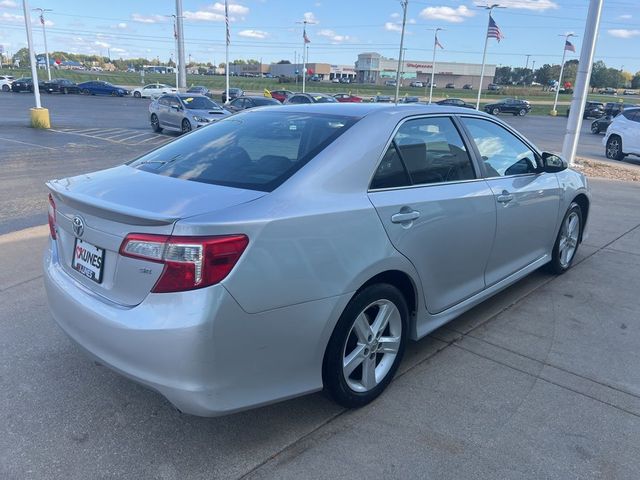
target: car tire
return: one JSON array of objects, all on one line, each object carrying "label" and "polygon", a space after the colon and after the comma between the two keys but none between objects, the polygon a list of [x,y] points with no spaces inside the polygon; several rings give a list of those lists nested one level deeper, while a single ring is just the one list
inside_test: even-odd
[{"label": "car tire", "polygon": [[62,93],[66,95],[67,94],[69,93],[68,89],[66,87],[62,89]]},{"label": "car tire", "polygon": [[552,259],[548,266],[550,271],[555,274],[561,274],[565,272],[571,267],[580,243],[583,220],[582,211],[578,203],[572,202],[564,216],[554,246],[552,254]]},{"label": "car tire", "polygon": [[[389,284],[381,283],[366,287],[356,294],[349,302],[337,323],[326,348],[323,364],[323,381],[325,389],[338,404],[348,408],[356,408],[368,404],[381,394],[390,383],[402,359],[408,336],[408,307],[403,294],[395,287]],[[386,348],[390,351],[381,351]],[[346,361],[351,358],[351,362]]]},{"label": "car tire", "polygon": [[496,107],[494,107],[491,111],[492,114],[497,116],[500,112],[500,109]]},{"label": "car tire", "polygon": [[92,93],[87,89],[82,89],[81,92],[84,95],[89,95]]},{"label": "car tire", "polygon": [[136,91],[135,91],[133,95],[136,98],[140,98],[142,97],[140,92]]},{"label": "car tire", "polygon": [[617,135],[611,135],[607,141],[606,145],[605,152],[607,158],[613,160],[622,160],[625,156],[622,149],[622,139]]},{"label": "car tire", "polygon": [[181,127],[181,133],[184,134],[188,133],[193,129],[189,120],[185,118],[185,119],[182,120]]},{"label": "car tire", "polygon": [[592,123],[591,128],[591,133],[594,134],[598,134],[600,133],[600,129],[598,124],[596,123]]},{"label": "car tire", "polygon": [[154,113],[153,113],[150,118],[151,126],[154,132],[158,133],[162,133],[162,129],[160,126],[159,120],[156,114]]},{"label": "car tire", "polygon": [[527,110],[525,109],[520,109],[518,113],[519,116],[525,116],[527,114]]},{"label": "car tire", "polygon": [[115,97],[120,95],[118,93],[117,91],[112,91],[111,94],[111,96]]},{"label": "car tire", "polygon": [[7,84],[3,85],[2,86],[2,91],[5,92],[9,92],[10,90],[10,89],[9,85],[5,85]]}]

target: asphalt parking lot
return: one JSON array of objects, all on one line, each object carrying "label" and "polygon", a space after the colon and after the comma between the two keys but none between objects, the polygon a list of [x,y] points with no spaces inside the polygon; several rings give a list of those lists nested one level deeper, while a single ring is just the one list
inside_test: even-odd
[{"label": "asphalt parking lot", "polygon": [[[54,131],[24,129],[31,100],[28,95],[0,95],[0,140],[5,147],[0,165],[0,384],[0,479],[105,479],[374,478],[637,479],[640,466],[640,305],[637,299],[640,280],[640,185],[592,179],[593,197],[589,237],[581,247],[573,270],[557,278],[540,270],[417,343],[411,345],[394,383],[376,402],[358,411],[344,411],[321,393],[222,418],[206,419],[179,414],[161,397],[91,361],[52,323],[44,297],[40,259],[48,235],[44,211],[44,180],[118,164],[175,137],[162,135],[141,143],[135,135],[150,132],[146,119],[146,100],[82,97],[42,97],[52,112]],[[561,118],[533,117],[503,117],[544,148],[552,150],[561,137]],[[126,134],[102,136],[110,128],[127,130]],[[89,132],[63,131],[83,128]],[[4,112],[16,110],[9,119]]]}]

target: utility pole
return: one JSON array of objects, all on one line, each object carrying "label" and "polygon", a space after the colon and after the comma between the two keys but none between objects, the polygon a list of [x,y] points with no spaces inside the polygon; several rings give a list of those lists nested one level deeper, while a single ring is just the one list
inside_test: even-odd
[{"label": "utility pole", "polygon": [[575,158],[585,106],[585,102],[588,94],[590,79],[601,17],[603,0],[590,0],[590,3],[584,33],[584,39],[581,50],[575,87],[564,139],[562,153],[564,157],[572,167],[575,162]]},{"label": "utility pole", "polygon": [[431,104],[432,102],[432,98],[434,79],[435,75],[436,59],[436,47],[444,48],[440,44],[437,37],[438,31],[445,30],[441,28],[436,28],[434,34],[433,56],[432,59],[432,70],[430,84],[429,94],[429,98],[428,103]]},{"label": "utility pole", "polygon": [[177,52],[178,81],[177,88],[180,89],[186,89],[186,68],[185,61],[184,42],[183,19],[183,15],[182,0],[176,0],[176,18]]},{"label": "utility pole", "polygon": [[309,24],[314,24],[317,22],[310,21],[305,18],[301,21],[295,22],[298,24],[303,24],[303,35],[302,68],[302,93],[305,93],[306,85],[306,72],[307,68],[306,68],[308,49],[308,45],[307,45],[310,41],[306,33],[306,26]]},{"label": "utility pole", "polygon": [[531,54],[527,54],[525,55],[526,57],[526,61],[525,70],[527,70],[528,69],[529,59],[531,56]]},{"label": "utility pole", "polygon": [[560,74],[558,82],[556,89],[553,107],[551,113],[552,117],[557,115],[557,104],[559,93],[561,87],[565,61],[567,48],[568,39],[572,37],[576,37],[576,35],[572,33],[568,33],[566,34],[561,34],[558,36],[564,37],[565,41],[563,44],[563,53],[561,65]]},{"label": "utility pole", "polygon": [[49,113],[47,109],[41,107],[40,97],[36,60],[33,45],[33,38],[30,13],[28,0],[23,0],[23,11],[27,36],[27,42],[29,51],[29,55],[31,67],[34,96],[36,105],[36,107],[30,109],[31,125],[36,128],[50,128],[50,122]]},{"label": "utility pole", "polygon": [[45,51],[46,63],[46,69],[49,81],[51,81],[50,64],[47,43],[46,30],[45,25],[44,12],[51,12],[52,10],[50,9],[34,8],[33,11],[37,11],[40,13],[39,18],[42,27],[43,33]]},{"label": "utility pole", "polygon": [[534,59],[532,62],[532,82],[535,81],[535,65],[536,61]]},{"label": "utility pole", "polygon": [[174,65],[175,75],[176,89],[180,89],[179,80],[179,75],[178,60],[177,62],[178,56],[178,48],[179,50],[178,42],[177,19],[177,15],[168,15],[173,18],[173,25],[175,45],[174,44],[175,52],[175,56]]},{"label": "utility pole", "polygon": [[230,72],[229,57],[230,31],[229,25],[228,4],[228,0],[225,0],[224,9],[225,7],[225,27],[226,31],[225,52],[225,104],[228,104],[230,100],[229,95],[229,76]]},{"label": "utility pole", "polygon": [[400,45],[398,62],[396,74],[396,88],[394,101],[397,105],[399,95],[400,77],[401,64],[402,60],[403,52],[403,44],[405,31],[407,11],[408,9],[408,0],[400,0],[401,7],[403,8],[403,17],[401,33]]},{"label": "utility pole", "polygon": [[[486,52],[488,44],[489,35],[491,26],[492,19],[491,15],[494,8],[507,8],[495,3],[491,5],[479,6],[478,7],[489,11],[489,16],[488,25],[485,39],[480,79],[480,83],[478,88],[478,92],[476,106],[476,110],[479,110],[484,74],[485,70]],[[492,38],[499,38],[497,35]]]}]

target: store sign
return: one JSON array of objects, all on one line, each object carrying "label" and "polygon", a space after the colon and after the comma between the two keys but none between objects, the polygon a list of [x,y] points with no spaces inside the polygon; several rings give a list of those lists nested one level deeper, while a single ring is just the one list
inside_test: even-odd
[{"label": "store sign", "polygon": [[430,64],[425,64],[411,63],[407,63],[407,67],[418,68],[432,68],[432,65]]}]

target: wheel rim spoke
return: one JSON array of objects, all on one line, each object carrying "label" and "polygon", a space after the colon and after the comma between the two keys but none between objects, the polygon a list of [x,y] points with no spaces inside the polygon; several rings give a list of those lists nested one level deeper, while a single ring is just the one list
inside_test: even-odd
[{"label": "wheel rim spoke", "polygon": [[398,351],[400,344],[400,337],[381,337],[379,343],[379,347],[378,351],[383,353],[387,353],[396,354]]},{"label": "wheel rim spoke", "polygon": [[365,345],[359,344],[344,360],[343,365],[344,374],[348,377],[365,359],[364,353]]},{"label": "wheel rim spoke", "polygon": [[357,318],[354,324],[353,328],[360,343],[365,343],[369,342],[373,333],[367,319],[367,318],[363,311]]},{"label": "wheel rim spoke", "polygon": [[375,360],[375,356],[370,356],[365,359],[362,364],[362,384],[365,389],[369,390],[376,386],[376,377],[375,373],[376,367]]},{"label": "wheel rim spoke", "polygon": [[379,336],[384,331],[388,324],[390,316],[395,313],[395,307],[391,304],[385,304],[380,306],[379,310],[373,323],[371,326],[372,334]]}]

